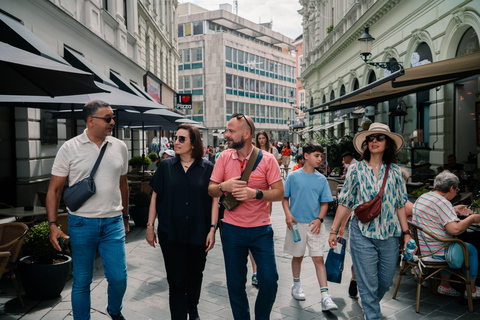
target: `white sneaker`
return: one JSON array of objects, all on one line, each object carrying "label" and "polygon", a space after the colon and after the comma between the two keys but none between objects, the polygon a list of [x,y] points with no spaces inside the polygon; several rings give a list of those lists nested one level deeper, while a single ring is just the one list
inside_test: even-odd
[{"label": "white sneaker", "polygon": [[338,310],[338,306],[332,301],[331,296],[327,294],[323,297],[321,302],[322,306],[322,311],[325,312],[325,311]]},{"label": "white sneaker", "polygon": [[304,300],[306,299],[302,287],[301,283],[297,283],[297,284],[292,285],[291,294],[292,295],[294,299],[303,301]]}]

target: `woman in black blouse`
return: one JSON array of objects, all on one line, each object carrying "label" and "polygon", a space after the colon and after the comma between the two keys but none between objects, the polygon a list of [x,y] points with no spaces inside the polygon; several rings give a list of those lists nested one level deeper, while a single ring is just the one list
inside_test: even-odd
[{"label": "woman in black blouse", "polygon": [[153,189],[146,234],[146,240],[154,248],[157,241],[154,226],[155,219],[158,215],[158,241],[162,250],[169,286],[169,300],[171,319],[178,319],[185,320],[189,314],[189,319],[199,319],[197,307],[199,300],[207,252],[213,248],[215,240],[216,223],[218,215],[218,198],[211,198],[208,194],[208,187],[213,167],[212,163],[203,159],[203,147],[200,132],[195,126],[187,124],[180,124],[177,129],[174,145],[176,156],[162,161],[150,183]]}]

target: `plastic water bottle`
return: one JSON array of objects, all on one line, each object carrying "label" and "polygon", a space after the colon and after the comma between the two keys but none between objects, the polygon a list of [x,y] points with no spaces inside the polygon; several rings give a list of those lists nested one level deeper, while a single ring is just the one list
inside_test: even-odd
[{"label": "plastic water bottle", "polygon": [[301,239],[297,225],[295,222],[292,222],[292,233],[294,242],[299,242]]},{"label": "plastic water bottle", "polygon": [[406,249],[404,253],[404,258],[407,260],[412,260],[413,258],[413,254],[415,250],[416,246],[416,244],[414,240],[412,238],[407,244]]}]

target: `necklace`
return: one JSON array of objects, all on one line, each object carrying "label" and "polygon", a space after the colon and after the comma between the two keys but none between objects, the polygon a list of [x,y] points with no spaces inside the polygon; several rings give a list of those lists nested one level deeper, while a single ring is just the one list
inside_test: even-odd
[{"label": "necklace", "polygon": [[191,165],[193,163],[194,159],[191,160],[187,162],[188,161],[185,161],[181,160],[181,163],[183,163],[184,168],[188,169]]}]

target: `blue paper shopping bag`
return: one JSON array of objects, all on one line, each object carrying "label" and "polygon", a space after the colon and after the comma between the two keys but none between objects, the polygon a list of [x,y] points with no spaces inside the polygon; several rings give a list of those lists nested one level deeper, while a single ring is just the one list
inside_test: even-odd
[{"label": "blue paper shopping bag", "polygon": [[340,236],[337,240],[337,249],[330,248],[325,264],[327,276],[327,280],[330,282],[341,283],[341,280],[344,267],[345,250],[346,246],[346,240]]}]

